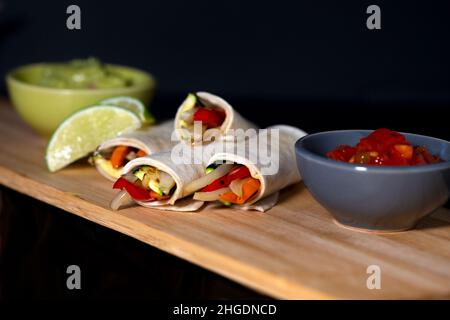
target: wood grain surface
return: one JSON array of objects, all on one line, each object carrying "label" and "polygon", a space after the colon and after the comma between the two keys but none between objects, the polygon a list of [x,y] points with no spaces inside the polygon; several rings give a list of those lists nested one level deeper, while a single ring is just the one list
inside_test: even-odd
[{"label": "wood grain surface", "polygon": [[[109,182],[97,174],[94,169],[82,161],[54,174],[47,172],[44,161],[44,153],[46,142],[24,124],[5,100],[0,101],[0,183],[10,188],[122,233],[208,269],[275,298],[298,299],[385,299],[450,298],[450,210],[442,208],[420,222],[416,230],[395,234],[377,235],[354,232],[337,226],[325,209],[318,204],[302,184],[283,190],[278,206],[265,213],[240,211],[227,208],[220,208],[191,213],[164,212],[138,207],[132,207],[115,212],[108,209],[110,200],[114,193]],[[368,276],[367,267],[371,265],[378,265],[381,270],[381,289],[369,290],[366,285]]]}]

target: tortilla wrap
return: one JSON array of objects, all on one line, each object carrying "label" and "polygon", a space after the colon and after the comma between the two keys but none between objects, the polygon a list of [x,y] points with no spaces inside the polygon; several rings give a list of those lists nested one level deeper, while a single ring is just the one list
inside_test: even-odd
[{"label": "tortilla wrap", "polygon": [[203,205],[202,201],[193,200],[192,198],[186,199],[181,199],[191,194],[184,193],[184,186],[188,183],[205,175],[204,164],[192,164],[176,163],[172,160],[171,151],[166,151],[143,157],[137,158],[129,162],[124,166],[123,171],[124,174],[131,172],[135,169],[140,166],[146,165],[154,167],[169,174],[174,180],[176,184],[176,188],[170,199],[159,201],[149,201],[145,202],[141,201],[135,201],[141,206],[163,210],[182,211],[193,211],[197,210]]},{"label": "tortilla wrap", "polygon": [[[251,128],[257,128],[257,126],[246,119],[239,114],[230,104],[220,97],[207,92],[197,92],[196,94],[197,96],[205,107],[219,107],[225,111],[225,119],[222,124],[218,129],[220,133],[220,137],[227,136],[230,132],[231,129],[241,129],[245,130]],[[175,128],[176,134],[178,139],[186,142],[190,142],[190,140],[183,139],[182,136],[183,130],[180,123],[181,117],[182,112],[183,114],[182,106],[180,106],[177,111],[175,118]],[[208,137],[204,136],[204,140],[208,141]]]},{"label": "tortilla wrap", "polygon": [[[242,164],[248,167],[252,177],[260,180],[261,185],[259,190],[249,201],[242,205],[233,205],[233,207],[250,210],[266,211],[275,205],[278,199],[274,194],[286,187],[301,181],[301,177],[297,169],[295,151],[295,142],[307,133],[297,128],[285,125],[270,126],[265,130],[260,130],[258,135],[247,140],[236,142],[227,142],[225,146],[223,141],[218,153],[214,154],[209,160],[207,165],[211,164],[217,161],[227,161]],[[259,146],[267,144],[273,152],[278,154],[278,156],[272,156],[271,151],[265,159],[258,155]],[[279,129],[279,141],[271,142],[273,134],[276,139],[276,134],[270,129]],[[269,201],[258,202],[269,196]]]},{"label": "tortilla wrap", "polygon": [[[136,148],[145,151],[147,155],[169,150],[172,148],[175,143],[170,139],[173,131],[173,120],[169,120],[160,124],[147,127],[142,130],[137,131],[113,138],[104,142],[98,147],[96,152],[119,146],[126,146]],[[111,181],[115,181],[117,178],[113,177],[103,170],[101,166],[95,163],[96,168],[98,172]]]}]

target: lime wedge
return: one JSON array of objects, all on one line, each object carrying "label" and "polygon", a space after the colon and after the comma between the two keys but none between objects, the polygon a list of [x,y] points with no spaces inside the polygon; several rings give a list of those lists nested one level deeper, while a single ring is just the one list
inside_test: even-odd
[{"label": "lime wedge", "polygon": [[146,109],[143,103],[139,100],[135,98],[127,96],[120,96],[116,97],[110,98],[100,101],[100,105],[110,105],[124,108],[129,110],[137,114],[141,120],[143,124],[151,124],[155,123],[155,119],[151,113]]},{"label": "lime wedge", "polygon": [[57,129],[52,136],[48,144],[45,157],[48,168],[50,172],[54,172],[87,155],[95,150],[104,141],[125,133],[133,131],[141,127],[141,121],[136,114],[123,108],[111,106],[93,106],[81,110],[68,117]]}]

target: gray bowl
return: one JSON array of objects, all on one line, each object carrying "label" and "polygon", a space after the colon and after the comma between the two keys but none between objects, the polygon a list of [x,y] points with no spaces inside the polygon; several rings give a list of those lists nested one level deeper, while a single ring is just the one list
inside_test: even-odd
[{"label": "gray bowl", "polygon": [[398,167],[392,166],[365,166],[339,162],[326,158],[325,154],[339,145],[356,145],[362,137],[367,136],[373,130],[345,130],[324,132],[308,135],[300,139],[296,143],[297,164],[305,184],[317,201],[329,211],[338,223],[351,228],[382,232],[392,232],[405,230],[413,228],[420,219],[446,203],[450,194],[450,143],[444,140],[420,135],[403,133],[413,146],[425,146],[432,154],[439,155],[445,162],[427,165]]}]

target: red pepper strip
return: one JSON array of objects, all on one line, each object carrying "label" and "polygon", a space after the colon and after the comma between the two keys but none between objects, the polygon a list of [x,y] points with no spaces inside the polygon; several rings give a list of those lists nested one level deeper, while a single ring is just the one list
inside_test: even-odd
[{"label": "red pepper strip", "polygon": [[155,199],[151,196],[149,192],[143,188],[139,187],[125,179],[121,177],[114,183],[113,188],[114,189],[123,189],[125,188],[128,193],[133,199],[143,201],[153,200]]},{"label": "red pepper strip", "polygon": [[215,180],[210,184],[202,189],[201,191],[204,192],[208,192],[212,191],[229,186],[232,181],[238,179],[242,179],[248,177],[250,177],[250,173],[247,167],[242,165],[235,169],[230,172],[224,176]]},{"label": "red pepper strip", "polygon": [[215,128],[220,126],[223,122],[225,118],[225,113],[215,109],[210,109],[202,107],[203,108],[200,108],[195,112],[193,117],[194,121],[200,121],[209,128]]}]

